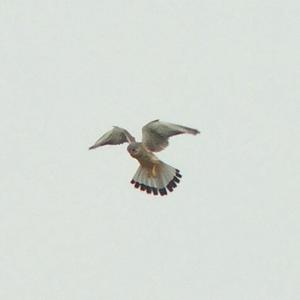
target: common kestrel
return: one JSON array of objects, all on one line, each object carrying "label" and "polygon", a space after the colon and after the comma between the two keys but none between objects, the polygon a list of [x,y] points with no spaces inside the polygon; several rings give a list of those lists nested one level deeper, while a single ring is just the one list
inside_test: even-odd
[{"label": "common kestrel", "polygon": [[100,138],[88,149],[94,149],[100,146],[109,145],[116,145],[125,143],[129,143],[127,150],[131,156],[139,161],[140,165],[131,181],[135,188],[139,188],[149,194],[153,193],[155,195],[167,195],[167,191],[172,192],[179,182],[182,176],[179,170],[163,162],[156,157],[153,152],[159,152],[168,146],[168,141],[169,137],[185,133],[196,135],[196,134],[201,133],[196,129],[170,123],[162,122],[158,120],[155,120],[145,125],[142,129],[142,142],[136,142],[135,138],[125,129],[115,126],[110,131],[106,133]]}]

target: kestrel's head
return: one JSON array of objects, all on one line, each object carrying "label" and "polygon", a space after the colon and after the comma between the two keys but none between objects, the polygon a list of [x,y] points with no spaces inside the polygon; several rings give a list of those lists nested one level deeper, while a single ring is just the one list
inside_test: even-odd
[{"label": "kestrel's head", "polygon": [[128,145],[127,150],[131,156],[135,158],[139,156],[140,156],[142,150],[141,143],[133,142]]}]

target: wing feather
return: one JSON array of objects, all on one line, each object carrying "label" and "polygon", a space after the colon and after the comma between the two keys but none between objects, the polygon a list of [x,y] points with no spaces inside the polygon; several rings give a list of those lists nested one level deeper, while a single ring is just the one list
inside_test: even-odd
[{"label": "wing feather", "polygon": [[142,141],[145,147],[150,151],[154,152],[158,152],[162,150],[168,146],[168,139],[172,136],[186,133],[195,135],[201,132],[195,129],[175,124],[170,123],[162,122],[158,120],[155,120],[145,125],[142,129]]},{"label": "wing feather", "polygon": [[111,130],[106,133],[95,142],[89,149],[94,149],[101,146],[108,145],[117,145],[125,143],[130,143],[135,141],[135,139],[126,129],[115,126],[114,126],[112,130]]}]

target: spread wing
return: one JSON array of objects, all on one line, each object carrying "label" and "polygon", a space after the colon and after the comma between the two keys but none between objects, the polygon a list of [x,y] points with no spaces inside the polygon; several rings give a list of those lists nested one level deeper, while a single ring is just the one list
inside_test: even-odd
[{"label": "spread wing", "polygon": [[94,149],[100,146],[109,145],[117,145],[119,144],[135,142],[135,138],[126,130],[122,128],[115,126],[114,126],[112,130],[111,130],[106,133],[96,141],[94,145],[93,145],[88,149]]},{"label": "spread wing", "polygon": [[142,141],[145,147],[150,151],[154,152],[158,152],[162,150],[168,146],[168,138],[175,135],[187,133],[195,135],[201,132],[195,129],[175,124],[163,122],[156,120],[145,125],[142,129]]}]

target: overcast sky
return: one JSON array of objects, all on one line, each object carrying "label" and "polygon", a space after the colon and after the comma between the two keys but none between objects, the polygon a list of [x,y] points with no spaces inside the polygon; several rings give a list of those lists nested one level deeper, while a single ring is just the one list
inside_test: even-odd
[{"label": "overcast sky", "polygon": [[[67,1],[1,0],[0,5],[0,97],[1,101],[0,120],[1,145],[0,162],[0,298],[7,300],[99,299],[146,300],[186,299],[237,300],[293,300],[299,297],[300,252],[299,131],[299,52],[299,1],[234,0],[174,1],[143,0],[117,1]],[[142,126],[155,118],[200,129],[199,136],[178,136],[171,139],[169,148],[158,154],[160,159],[182,171],[183,179],[177,189],[166,197],[153,197],[134,189],[129,183],[139,165],[126,152],[126,145],[108,146],[91,151],[86,150],[113,125],[124,127],[139,140]]]}]

